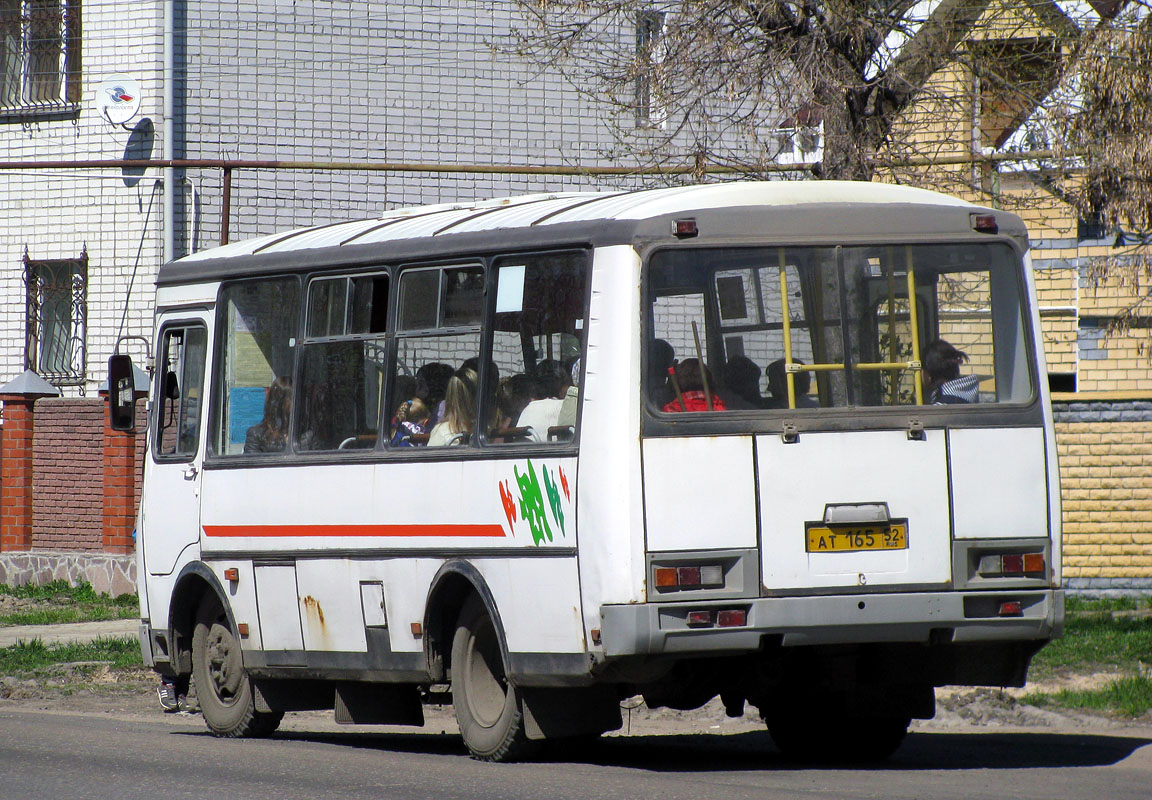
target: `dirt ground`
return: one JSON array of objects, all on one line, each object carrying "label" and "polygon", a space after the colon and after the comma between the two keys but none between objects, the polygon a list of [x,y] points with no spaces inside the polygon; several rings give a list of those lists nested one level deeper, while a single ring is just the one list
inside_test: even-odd
[{"label": "dirt ground", "polygon": [[[196,714],[163,715],[156,696],[157,677],[145,668],[114,670],[104,663],[80,663],[56,665],[32,678],[0,677],[0,710],[19,708],[141,717],[165,716],[175,722],[180,718],[202,724]],[[1039,708],[1019,702],[1023,694],[1037,691],[1054,692],[1064,688],[1091,688],[1103,686],[1119,675],[1098,673],[1068,675],[1030,684],[1024,689],[945,687],[937,690],[937,715],[931,720],[914,720],[911,730],[985,729],[990,728],[1146,728],[1152,732],[1152,711],[1136,720],[1100,713]],[[763,729],[756,710],[748,706],[743,717],[729,718],[718,698],[697,710],[648,709],[638,696],[622,703],[624,723],[619,735],[643,735],[665,733],[734,733]],[[287,715],[281,728],[288,730],[313,730],[334,726],[331,712],[304,712]],[[37,600],[0,595],[0,615],[59,606],[64,598]],[[451,707],[425,707],[426,732],[457,732]]]},{"label": "dirt ground", "polygon": [[[0,710],[30,709],[75,713],[105,714],[133,718],[168,718],[173,724],[189,723],[202,724],[196,714],[163,714],[155,695],[155,675],[144,668],[113,670],[106,664],[78,663],[58,665],[31,678],[0,677]],[[1030,685],[1025,689],[1003,689],[945,687],[937,690],[937,712],[934,719],[913,721],[912,731],[1041,728],[1066,730],[1071,729],[1145,728],[1152,732],[1152,712],[1134,720],[1097,713],[1039,708],[1021,703],[1018,698],[1028,691],[1056,691],[1062,688],[1082,688],[1103,685],[1115,675],[1072,676]],[[763,725],[754,708],[747,708],[744,717],[728,718],[718,698],[698,710],[648,709],[638,696],[622,703],[624,724],[617,735],[639,735],[704,733],[721,734],[761,730]],[[303,712],[287,715],[281,727],[285,730],[336,730],[331,712]],[[455,733],[457,729],[451,707],[425,707],[425,733]]]},{"label": "dirt ground", "polygon": [[0,594],[0,615],[8,615],[18,613],[28,613],[56,608],[66,604],[66,598],[62,597],[58,599],[36,599],[17,597],[5,594]]}]

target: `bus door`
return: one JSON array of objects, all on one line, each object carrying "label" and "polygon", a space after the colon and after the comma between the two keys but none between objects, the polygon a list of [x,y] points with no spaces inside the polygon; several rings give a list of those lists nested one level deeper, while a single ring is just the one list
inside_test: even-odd
[{"label": "bus door", "polygon": [[142,503],[142,543],[146,568],[150,574],[163,575],[173,572],[183,551],[198,542],[200,527],[200,495],[203,448],[200,432],[203,423],[208,334],[211,321],[208,312],[181,312],[161,318],[149,427],[149,449]]}]

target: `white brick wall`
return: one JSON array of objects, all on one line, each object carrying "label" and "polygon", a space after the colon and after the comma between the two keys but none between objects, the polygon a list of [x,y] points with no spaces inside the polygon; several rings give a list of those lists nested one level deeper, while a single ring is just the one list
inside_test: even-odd
[{"label": "white brick wall", "polygon": [[[608,163],[605,154],[616,146],[605,107],[593,107],[556,74],[543,74],[499,50],[510,43],[516,17],[510,0],[366,2],[226,2],[179,2],[176,157],[268,160],[425,162],[530,165]],[[75,257],[87,246],[89,257],[88,394],[98,387],[128,297],[126,333],[149,334],[152,286],[161,255],[162,198],[152,173],[130,187],[116,172],[0,171],[0,288],[6,301],[0,311],[0,383],[23,371],[24,307],[22,260],[25,246],[33,258]],[[230,236],[234,240],[299,226],[367,216],[395,206],[564,189],[642,184],[639,179],[421,173],[266,171],[234,172]],[[101,120],[90,101],[102,76],[127,72],[139,81],[145,98],[135,124],[146,118],[154,124],[151,157],[162,156],[162,3],[107,0],[83,5],[84,105],[77,118],[0,123],[0,160],[116,159],[124,157],[130,134]],[[217,244],[221,234],[221,171],[181,170],[175,223],[178,254]],[[634,31],[621,31],[622,47],[634,48]]]},{"label": "white brick wall", "polygon": [[[0,171],[0,291],[5,302],[0,307],[0,381],[6,381],[22,372],[25,329],[25,295],[22,260],[26,249],[32,259],[75,258],[86,248],[89,256],[88,318],[88,394],[94,391],[109,355],[123,308],[130,274],[139,250],[140,267],[129,303],[127,326],[134,333],[146,328],[150,310],[149,293],[159,259],[159,222],[162,214],[158,190],[149,218],[148,205],[155,181],[149,176],[126,182],[117,170],[38,170],[34,171]],[[99,116],[91,100],[102,77],[118,72],[131,74],[140,84],[143,97],[140,113],[130,127],[148,118],[156,128],[152,154],[158,157],[161,99],[161,39],[159,3],[110,3],[85,5],[82,19],[84,101],[79,114],[70,118],[30,118],[0,121],[0,161],[94,160],[123,158],[132,132],[111,126]]]}]

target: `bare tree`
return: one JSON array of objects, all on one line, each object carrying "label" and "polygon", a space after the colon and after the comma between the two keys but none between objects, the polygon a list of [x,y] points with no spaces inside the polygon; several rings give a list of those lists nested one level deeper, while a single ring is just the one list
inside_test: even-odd
[{"label": "bare tree", "polygon": [[1111,254],[1091,259],[1088,276],[1097,286],[1111,284],[1124,290],[1115,315],[1109,322],[1108,333],[1124,333],[1147,318],[1152,301],[1152,5],[1145,0],[1096,2],[1103,21],[1078,39],[1066,62],[1061,85],[1048,109],[1045,130],[1056,156],[1053,163],[1040,168],[1046,185],[1077,210],[1083,219],[1092,220],[1115,241]]},{"label": "bare tree", "polygon": [[1152,16],[1148,3],[1129,3],[1123,12],[1090,31],[1079,40],[1066,69],[1062,96],[1052,110],[1051,136],[1063,170],[1059,180],[1068,197],[1084,214],[1098,217],[1107,228],[1152,234],[1152,115]]},{"label": "bare tree", "polygon": [[[981,26],[995,25],[1048,30],[1049,50],[1061,51],[1064,37],[1079,35],[1079,30],[1048,0],[1004,0],[991,12],[987,0],[676,0],[515,0],[529,20],[518,39],[519,54],[562,70],[578,88],[613,104],[620,150],[656,163],[692,156],[702,166],[723,165],[754,175],[774,169],[784,144],[776,133],[823,122],[823,160],[813,171],[822,178],[871,180],[880,156],[907,160],[911,139],[893,136],[896,125],[911,107],[933,93],[961,92],[970,104],[973,76],[985,71],[991,84],[1018,79],[1016,71],[994,61],[1007,55],[988,44],[995,36],[978,36]],[[1007,105],[1012,113],[1036,103],[1052,88],[1055,69],[1041,81],[1017,91],[1024,97]],[[937,97],[936,137],[949,135],[948,113],[955,114],[956,98]],[[962,64],[967,78],[934,86],[933,79],[950,64]],[[634,30],[635,48],[620,47]],[[1019,67],[1020,53],[1010,53]]]}]

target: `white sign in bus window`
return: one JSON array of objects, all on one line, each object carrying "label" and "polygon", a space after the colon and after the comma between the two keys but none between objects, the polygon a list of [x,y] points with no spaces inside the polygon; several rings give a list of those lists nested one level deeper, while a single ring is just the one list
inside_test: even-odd
[{"label": "white sign in bus window", "polygon": [[502,266],[499,271],[497,301],[496,313],[507,313],[520,312],[523,307],[523,300],[526,265],[514,265],[512,266]]}]

